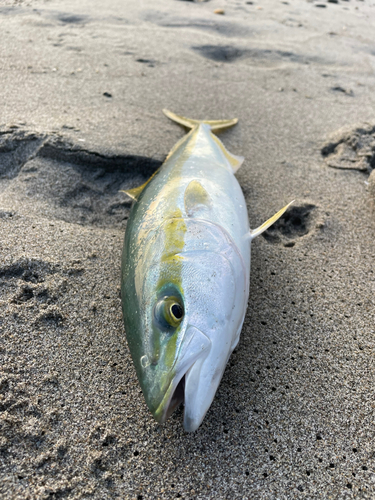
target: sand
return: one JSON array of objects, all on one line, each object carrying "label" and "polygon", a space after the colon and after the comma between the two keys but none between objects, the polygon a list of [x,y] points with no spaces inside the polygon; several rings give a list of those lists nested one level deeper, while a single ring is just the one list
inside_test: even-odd
[{"label": "sand", "polygon": [[[227,0],[192,2],[177,0],[4,1],[0,9],[0,497],[6,499],[157,499],[226,499],[375,498],[374,394],[375,180],[369,175],[374,167],[375,54],[374,49],[375,1]],[[164,107],[193,118],[239,118],[239,124],[220,136],[230,151],[247,159],[237,175],[247,201],[251,226],[256,227],[289,201],[296,198],[294,208],[274,228],[253,242],[250,301],[240,342],[230,360],[215,399],[200,429],[191,435],[183,432],[181,408],[161,427],[153,420],[141,394],[125,339],[119,291],[121,248],[131,201],[118,190],[139,185],[155,171],[183,132],[160,112]]]}]

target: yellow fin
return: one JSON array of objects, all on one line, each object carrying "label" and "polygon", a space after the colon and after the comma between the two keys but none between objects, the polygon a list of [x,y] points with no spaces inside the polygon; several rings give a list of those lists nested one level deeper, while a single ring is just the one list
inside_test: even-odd
[{"label": "yellow fin", "polygon": [[208,124],[212,131],[219,131],[230,127],[234,125],[238,122],[238,118],[226,120],[196,120],[184,117],[176,114],[166,109],[163,109],[163,113],[169,118],[179,124],[188,129],[191,129],[200,124]]},{"label": "yellow fin", "polygon": [[154,176],[158,173],[159,169],[157,169],[145,183],[138,187],[126,190],[120,190],[120,192],[122,192],[126,194],[131,198],[136,201],[137,201],[140,195],[149,182],[153,179]]},{"label": "yellow fin", "polygon": [[210,196],[206,190],[201,183],[196,180],[192,180],[187,187],[185,191],[184,198],[184,203],[186,212],[190,216],[195,215],[196,211],[206,207],[210,208],[212,205],[212,201]]},{"label": "yellow fin", "polygon": [[261,234],[279,219],[286,211],[289,207],[296,200],[293,200],[269,219],[260,226],[254,230],[250,231],[250,239],[252,239]]},{"label": "yellow fin", "polygon": [[136,188],[134,188],[126,190],[120,190],[120,192],[122,192],[126,194],[131,198],[136,201],[137,201],[147,182],[146,183]]},{"label": "yellow fin", "polygon": [[217,144],[221,150],[231,166],[234,173],[239,169],[242,164],[245,158],[231,153],[226,149],[224,145],[218,137],[214,136],[212,136],[214,140]]}]

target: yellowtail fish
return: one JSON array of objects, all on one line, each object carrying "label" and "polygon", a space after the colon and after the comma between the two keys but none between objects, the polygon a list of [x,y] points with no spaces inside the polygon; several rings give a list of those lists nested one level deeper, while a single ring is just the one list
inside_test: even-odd
[{"label": "yellowtail fish", "polygon": [[174,147],[159,170],[144,185],[124,192],[134,199],[126,230],[122,258],[122,304],[126,336],[139,381],[148,406],[157,422],[163,423],[180,404],[184,402],[184,427],[186,431],[195,431],[200,425],[213,400],[231,353],[238,343],[248,302],[250,271],[250,244],[252,239],[263,232],[285,212],[289,204],[255,230],[250,231],[245,199],[234,174],[242,164],[243,158],[229,153],[214,133],[236,124],[237,120],[198,121],[186,118],[165,110],[166,116],[190,130]]}]

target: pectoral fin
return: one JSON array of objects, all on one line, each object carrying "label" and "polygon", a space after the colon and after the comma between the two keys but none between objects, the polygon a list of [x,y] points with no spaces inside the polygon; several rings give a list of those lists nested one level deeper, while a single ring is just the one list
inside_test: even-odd
[{"label": "pectoral fin", "polygon": [[280,218],[286,211],[293,202],[294,204],[294,200],[293,200],[269,219],[260,226],[249,233],[248,236],[250,240],[261,234],[266,230]]},{"label": "pectoral fin", "polygon": [[184,198],[184,202],[186,213],[190,216],[196,215],[197,211],[207,208],[211,208],[212,204],[212,201],[210,196],[206,190],[199,181],[194,180],[190,182],[185,191]]}]

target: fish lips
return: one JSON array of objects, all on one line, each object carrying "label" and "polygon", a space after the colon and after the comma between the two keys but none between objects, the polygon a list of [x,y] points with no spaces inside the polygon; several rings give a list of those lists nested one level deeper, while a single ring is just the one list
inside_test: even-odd
[{"label": "fish lips", "polygon": [[[211,348],[211,340],[204,333],[194,326],[189,326],[186,331],[184,338],[182,347],[176,363],[174,367],[175,374],[160,404],[154,413],[155,419],[160,423],[164,423],[174,411],[185,399],[185,381],[190,379],[189,375],[194,371],[195,375],[194,379],[198,378],[200,369],[203,362],[207,356]],[[185,430],[190,430],[185,425]]]}]

